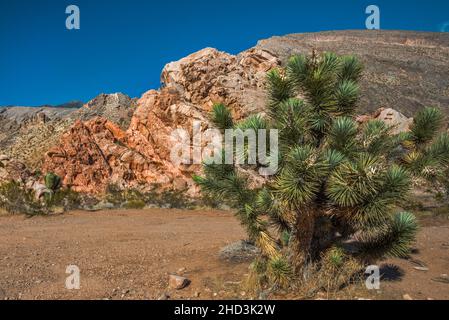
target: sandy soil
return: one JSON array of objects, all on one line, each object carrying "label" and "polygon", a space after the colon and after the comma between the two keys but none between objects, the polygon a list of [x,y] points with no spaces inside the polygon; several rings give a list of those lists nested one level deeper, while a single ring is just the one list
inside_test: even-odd
[{"label": "sandy soil", "polygon": [[[239,299],[247,297],[238,284],[248,269],[248,263],[232,264],[221,261],[218,257],[219,250],[225,245],[244,238],[245,234],[231,213],[219,211],[188,211],[151,209],[147,210],[112,211],[90,213],[84,212],[75,212],[59,216],[27,218],[20,216],[0,216],[0,299],[156,299],[167,292],[172,299]],[[412,258],[425,264],[429,271],[419,271],[414,268],[417,264],[406,260],[390,260],[382,263],[384,278],[379,292],[358,290],[358,297],[385,299],[402,299],[405,293],[416,299],[449,299],[449,284],[432,281],[435,277],[449,273],[449,220],[426,222],[420,232],[418,244]],[[67,265],[78,265],[81,273],[81,290],[67,290],[65,286]],[[168,276],[173,273],[181,273],[192,281],[190,286],[183,290],[175,291],[167,289]]]},{"label": "sandy soil", "polygon": [[[240,280],[242,274],[247,271],[247,265],[229,265],[219,260],[218,255],[220,247],[245,237],[244,233],[232,214],[224,212],[211,212],[164,210],[153,209],[149,210],[111,211],[91,213],[75,212],[61,216],[26,218],[18,216],[0,217],[0,299],[156,299],[166,292],[173,298],[195,298],[199,293],[201,298],[225,298],[224,292],[219,292],[227,285]],[[192,282],[188,288],[177,292],[167,290],[168,275],[184,268],[183,272]],[[69,264],[79,266],[81,277],[81,290],[70,290],[65,289],[66,268]],[[234,290],[226,290],[226,296],[232,295]]]},{"label": "sandy soil", "polygon": [[[449,274],[449,219],[427,218],[421,222],[422,226],[417,241],[416,247],[409,260],[397,259],[391,259],[381,264],[381,271],[384,275],[384,279],[381,283],[381,290],[378,294],[384,299],[403,299],[404,295],[408,295],[413,299],[419,300],[434,299],[438,299],[449,300],[449,283],[435,281],[436,278]],[[422,270],[423,267],[429,270]]]}]

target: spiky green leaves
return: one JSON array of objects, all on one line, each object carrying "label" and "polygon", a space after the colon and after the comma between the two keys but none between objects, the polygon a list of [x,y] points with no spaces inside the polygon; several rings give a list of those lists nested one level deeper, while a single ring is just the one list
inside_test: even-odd
[{"label": "spiky green leaves", "polygon": [[352,161],[348,160],[344,162],[334,170],[327,184],[327,194],[330,200],[336,203],[339,207],[344,208],[345,217],[352,226],[358,229],[364,229],[385,224],[390,217],[390,211],[393,205],[399,201],[404,199],[410,188],[410,178],[408,172],[402,167],[398,165],[393,165],[387,168],[381,157],[374,157],[368,154],[363,153]]},{"label": "spiky green leaves", "polygon": [[392,137],[390,134],[391,129],[383,121],[377,120],[371,120],[364,124],[362,130],[360,137],[360,143],[362,147],[366,152],[378,155],[382,154],[386,154],[393,146],[397,146],[393,142]]},{"label": "spiky green leaves", "polygon": [[447,166],[449,163],[449,135],[448,133],[444,133],[437,137],[437,138],[430,146],[427,151],[429,151],[427,153],[441,165],[443,165]]},{"label": "spiky green leaves", "polygon": [[355,146],[355,139],[357,132],[358,127],[355,121],[350,118],[342,117],[335,120],[329,133],[329,147],[334,150],[338,151],[344,155],[349,156],[356,151]]},{"label": "spiky green leaves", "polygon": [[[362,68],[358,59],[352,56],[339,56],[333,53],[318,54],[314,52],[311,56],[297,55],[290,58],[284,70],[275,69],[268,73],[269,115],[276,122],[275,126],[285,131],[281,138],[285,137],[284,142],[289,139],[288,146],[293,146],[293,143],[303,143],[314,144],[321,141],[331,126],[334,118],[338,116],[349,116],[353,114],[359,99],[359,88],[357,82],[362,74]],[[295,97],[299,95],[305,99],[300,106],[298,101]]]},{"label": "spiky green leaves", "polygon": [[414,241],[418,230],[418,223],[414,215],[410,213],[406,212],[402,212],[395,215],[393,221],[391,228],[390,239],[392,240],[387,255],[395,257],[406,257],[410,252],[410,248]]},{"label": "spiky green leaves", "polygon": [[425,108],[418,112],[415,117],[411,130],[413,137],[414,141],[418,144],[423,144],[428,142],[432,140],[436,135],[440,129],[442,124],[443,117],[442,113],[439,109],[435,108]]},{"label": "spiky green leaves", "polygon": [[267,75],[267,82],[269,103],[270,111],[275,112],[277,105],[282,102],[294,96],[294,89],[293,85],[291,81],[281,70],[277,69],[272,69],[274,70],[269,71]]},{"label": "spiky green leaves", "polygon": [[310,126],[310,121],[309,112],[303,101],[296,98],[290,98],[279,104],[275,113],[270,116],[274,121],[274,127],[280,129],[280,136],[279,138],[283,147],[290,147],[295,144],[302,144],[307,138],[307,132]]},{"label": "spiky green leaves", "polygon": [[[244,164],[247,159],[249,164],[257,164],[257,157],[258,153],[257,147],[260,146],[262,141],[259,141],[259,133],[263,130],[268,130],[268,124],[267,120],[260,115],[252,115],[240,122],[235,125],[234,138],[236,141],[236,146],[235,151],[236,159],[238,164]],[[265,145],[268,145],[268,138],[269,137],[265,136]]]},{"label": "spiky green leaves", "polygon": [[321,109],[326,109],[330,108],[335,104],[334,97],[334,91],[337,84],[339,67],[339,57],[332,53],[326,53],[320,56],[314,55],[307,57],[291,57],[287,66],[287,73],[292,82],[297,86],[298,90],[314,108],[317,112]]},{"label": "spiky green leaves", "polygon": [[373,233],[374,235],[369,240],[367,236],[361,243],[361,251],[362,255],[372,257],[382,257],[386,256],[403,258],[409,255],[411,246],[415,240],[418,229],[418,222],[413,214],[406,212],[402,212],[395,215],[390,221],[388,225],[383,229],[377,233]]},{"label": "spiky green leaves", "polygon": [[292,275],[292,269],[287,259],[283,257],[279,256],[270,260],[268,263],[268,276],[271,282],[272,283],[279,286],[284,287],[288,286],[289,282],[291,281]]},{"label": "spiky green leaves", "polygon": [[312,201],[320,189],[322,179],[328,172],[328,165],[319,155],[313,147],[309,146],[294,147],[287,157],[285,165],[280,174],[277,178],[275,184],[275,191],[281,199],[290,203],[292,207],[298,207]]},{"label": "spiky green leaves", "polygon": [[222,104],[215,104],[213,107],[211,118],[212,121],[215,125],[218,128],[223,130],[232,128],[234,124],[233,125],[233,120],[232,115],[230,111],[227,107]]},{"label": "spiky green leaves", "polygon": [[423,178],[428,180],[432,180],[441,175],[445,171],[441,168],[447,168],[449,164],[449,136],[447,133],[443,133],[431,144],[424,147],[420,150],[414,150],[405,155],[403,159],[405,167],[413,173],[418,178]]},{"label": "spiky green leaves", "polygon": [[47,173],[44,178],[45,184],[47,188],[53,191],[55,191],[61,187],[61,178],[57,175],[55,173],[49,172],[51,173]]},{"label": "spiky green leaves", "polygon": [[392,165],[385,173],[381,173],[378,178],[375,192],[365,197],[361,204],[353,208],[353,214],[350,221],[352,225],[361,230],[367,231],[370,228],[383,228],[386,222],[391,218],[390,213],[394,205],[400,201],[405,199],[411,187],[409,174],[403,167],[396,165]]},{"label": "spiky green leaves", "polygon": [[335,92],[336,106],[337,111],[343,115],[351,115],[354,113],[359,97],[359,86],[354,82],[349,80],[345,80],[340,83],[337,87]]},{"label": "spiky green leaves", "polygon": [[330,199],[340,206],[345,207],[353,207],[357,205],[361,205],[366,199],[371,197],[376,194],[381,186],[379,179],[381,173],[384,168],[379,158],[366,154],[362,154],[354,161],[346,161],[336,169],[330,177],[328,181],[327,193]]},{"label": "spiky green leaves", "polygon": [[436,138],[442,126],[443,116],[441,110],[434,108],[425,108],[416,115],[409,135],[412,142],[410,147],[411,151],[406,154],[403,158],[404,164],[418,179],[423,178],[431,181],[440,176],[444,170],[440,168],[449,166],[449,137],[447,133],[442,133]]},{"label": "spiky green leaves", "polygon": [[325,162],[328,164],[331,171],[339,165],[345,160],[345,155],[342,153],[336,150],[330,149],[326,149],[323,154],[322,156]]},{"label": "spiky green leaves", "polygon": [[[349,115],[353,113],[359,98],[359,89],[357,82],[361,76],[362,68],[357,58],[350,56],[339,57],[333,53],[325,53],[321,55],[315,54],[309,57],[303,56],[295,56],[290,59],[287,66],[287,74],[289,79],[297,86],[297,90],[303,95],[317,113],[323,112],[334,114]],[[322,113],[320,118],[327,118]]]},{"label": "spiky green leaves", "polygon": [[275,193],[265,188],[258,193],[256,200],[256,205],[259,211],[266,213],[269,216],[273,226],[277,228],[281,232],[289,229],[294,222],[294,214],[289,208],[288,204],[278,198]]},{"label": "spiky green leaves", "polygon": [[262,116],[258,114],[256,115],[251,115],[242,121],[238,123],[235,127],[235,129],[239,129],[244,130],[251,129],[255,131],[257,134],[257,130],[266,129],[268,128],[268,124],[267,120],[262,117]]},{"label": "spiky green leaves", "polygon": [[[246,178],[233,172],[227,175],[223,175],[221,178],[217,178],[218,174],[207,172],[206,177],[194,176],[193,178],[196,184],[197,184],[202,188],[203,192],[212,196],[219,197],[235,208],[240,208],[246,204],[244,203],[251,203],[254,199],[255,195],[252,191],[248,189],[248,183]],[[207,170],[214,170],[211,166]]]},{"label": "spiky green leaves", "polygon": [[362,75],[363,71],[363,66],[359,59],[354,56],[343,56],[341,59],[341,70],[339,74],[340,80],[343,81],[350,81],[355,83],[359,81]]}]

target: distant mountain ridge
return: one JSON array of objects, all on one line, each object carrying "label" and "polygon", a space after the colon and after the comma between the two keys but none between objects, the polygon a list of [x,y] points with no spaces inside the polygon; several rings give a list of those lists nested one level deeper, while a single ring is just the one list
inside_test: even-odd
[{"label": "distant mountain ridge", "polygon": [[[63,109],[70,108],[68,109],[73,108],[77,109],[82,107],[84,104],[84,102],[76,100],[77,101],[72,101],[65,103],[57,105],[50,105],[32,106],[28,106],[26,107],[35,108],[59,108]],[[0,108],[10,108],[19,107],[23,107],[25,106],[8,105],[6,106],[0,106]]]}]

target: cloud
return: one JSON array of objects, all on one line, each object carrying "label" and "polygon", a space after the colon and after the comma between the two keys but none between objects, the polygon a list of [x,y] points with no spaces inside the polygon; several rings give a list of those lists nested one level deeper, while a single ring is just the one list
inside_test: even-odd
[{"label": "cloud", "polygon": [[444,22],[444,23],[440,25],[440,31],[443,32],[449,32],[449,21],[448,21]]}]

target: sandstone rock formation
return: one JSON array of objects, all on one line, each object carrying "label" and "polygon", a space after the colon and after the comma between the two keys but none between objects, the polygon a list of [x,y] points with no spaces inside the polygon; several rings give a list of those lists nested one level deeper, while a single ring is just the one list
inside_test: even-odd
[{"label": "sandstone rock formation", "polygon": [[179,61],[168,64],[162,72],[162,80],[164,85],[160,91],[150,90],[139,99],[128,129],[125,131],[104,118],[95,118],[86,122],[79,121],[62,137],[61,142],[47,153],[43,168],[45,172],[52,171],[63,177],[63,183],[77,191],[94,193],[103,192],[110,182],[125,188],[133,187],[148,188],[155,184],[172,189],[188,189],[189,195],[195,195],[198,190],[190,177],[201,170],[201,165],[195,164],[177,165],[171,161],[171,152],[177,140],[171,135],[175,129],[183,129],[191,133],[194,121],[200,121],[203,130],[210,128],[209,113],[214,103],[221,102],[231,106],[236,118],[240,118],[255,110],[263,109],[265,102],[263,86],[266,72],[281,63],[276,57],[262,50],[251,50],[235,56],[209,48],[193,54]]},{"label": "sandstone rock formation", "polygon": [[263,108],[266,104],[264,85],[267,71],[281,64],[280,60],[274,55],[262,49],[254,48],[235,56],[210,48],[206,48],[176,62],[169,63],[163,70],[161,80],[165,88],[178,93],[182,101],[196,105],[205,110],[210,110],[214,103],[221,102],[232,108],[238,118]]},{"label": "sandstone rock formation", "polygon": [[63,184],[70,187],[76,191],[90,193],[102,193],[110,182],[121,187],[136,187],[140,184],[161,183],[167,183],[166,173],[159,170],[158,162],[149,160],[128,146],[128,138],[125,132],[117,125],[108,120],[98,117],[83,123],[79,120],[62,136],[60,144],[49,151],[43,167],[43,172],[54,172],[63,178]]},{"label": "sandstone rock formation", "polygon": [[76,109],[32,108],[25,108],[17,107],[4,109],[1,116],[0,125],[7,129],[0,134],[1,152],[24,163],[31,168],[38,168],[42,162],[43,156],[50,146],[57,142],[58,138],[70,125],[66,118]]}]

